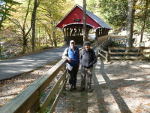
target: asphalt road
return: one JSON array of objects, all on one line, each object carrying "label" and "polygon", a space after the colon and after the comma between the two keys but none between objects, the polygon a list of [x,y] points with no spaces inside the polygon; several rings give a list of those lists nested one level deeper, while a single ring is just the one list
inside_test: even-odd
[{"label": "asphalt road", "polygon": [[65,46],[61,47],[58,48],[52,49],[37,53],[28,55],[26,56],[19,57],[11,59],[0,61],[0,80],[2,80],[10,78],[23,73],[26,72],[28,72],[39,67],[41,67],[56,60],[61,59],[62,54],[64,50],[67,47]]}]

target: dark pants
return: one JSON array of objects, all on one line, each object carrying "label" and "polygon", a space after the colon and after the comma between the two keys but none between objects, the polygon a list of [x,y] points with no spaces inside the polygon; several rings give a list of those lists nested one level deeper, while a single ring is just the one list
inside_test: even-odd
[{"label": "dark pants", "polygon": [[68,70],[69,76],[69,83],[71,88],[75,88],[76,87],[77,75],[79,66],[73,66],[72,70],[70,70],[72,71]]}]

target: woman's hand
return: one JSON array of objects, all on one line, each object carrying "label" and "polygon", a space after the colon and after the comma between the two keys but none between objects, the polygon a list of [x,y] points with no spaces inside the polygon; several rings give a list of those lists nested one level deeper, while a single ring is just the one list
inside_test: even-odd
[{"label": "woman's hand", "polygon": [[70,63],[71,63],[71,59],[69,58],[66,60]]}]

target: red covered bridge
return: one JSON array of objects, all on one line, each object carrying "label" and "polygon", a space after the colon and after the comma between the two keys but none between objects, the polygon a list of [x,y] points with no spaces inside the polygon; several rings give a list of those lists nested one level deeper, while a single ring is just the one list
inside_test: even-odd
[{"label": "red covered bridge", "polygon": [[[82,44],[83,42],[83,8],[81,6],[77,5],[75,5],[73,9],[55,26],[63,30],[64,36],[64,41],[66,41],[68,45],[69,43],[69,41],[73,39],[78,44]],[[108,35],[108,31],[112,29],[109,25],[108,25],[101,19],[89,11],[86,10],[86,27],[87,37],[89,33],[89,31],[94,29],[96,31],[95,34],[96,38],[99,40],[100,37],[103,36]]]}]

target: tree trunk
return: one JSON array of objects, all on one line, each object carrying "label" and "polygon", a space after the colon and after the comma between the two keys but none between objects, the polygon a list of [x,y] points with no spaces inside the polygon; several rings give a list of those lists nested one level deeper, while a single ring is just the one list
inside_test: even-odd
[{"label": "tree trunk", "polygon": [[28,3],[27,11],[25,17],[23,25],[24,26],[20,29],[22,29],[23,39],[23,53],[25,53],[27,49],[28,43],[27,45],[28,40],[27,37],[31,29],[31,26],[30,28],[26,33],[26,23],[29,12],[29,8],[31,3],[31,0],[29,0]]},{"label": "tree trunk", "polygon": [[128,0],[128,9],[127,22],[127,42],[126,46],[128,47],[132,47],[132,41],[133,33],[134,21],[135,7],[134,7],[136,3],[137,0]]},{"label": "tree trunk", "polygon": [[31,19],[31,23],[32,35],[32,51],[35,51],[35,29],[36,17],[36,13],[38,5],[39,5],[38,0],[34,0],[34,5]]},{"label": "tree trunk", "polygon": [[51,36],[50,31],[46,29],[47,34],[49,37],[50,42],[51,46],[53,46],[53,42]]},{"label": "tree trunk", "polygon": [[40,39],[40,26],[39,29],[39,34],[38,38],[39,48],[41,46]]},{"label": "tree trunk", "polygon": [[86,0],[83,0],[83,43],[87,40],[86,35]]},{"label": "tree trunk", "polygon": [[27,40],[26,36],[23,36],[23,53],[25,53],[27,49]]},{"label": "tree trunk", "polygon": [[54,46],[57,47],[57,43],[55,33],[55,31],[53,31],[53,38]]},{"label": "tree trunk", "polygon": [[143,40],[143,35],[146,23],[146,21],[148,13],[148,8],[149,4],[148,0],[146,0],[146,4],[145,9],[141,23],[142,22],[143,22],[142,29],[141,28],[141,33],[140,42],[144,41]]}]

